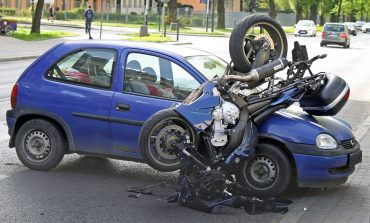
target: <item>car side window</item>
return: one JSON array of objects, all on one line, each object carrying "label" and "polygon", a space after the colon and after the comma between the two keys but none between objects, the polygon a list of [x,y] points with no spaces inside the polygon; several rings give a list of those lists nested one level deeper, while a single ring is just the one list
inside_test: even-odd
[{"label": "car side window", "polygon": [[124,83],[124,91],[140,94],[172,99],[183,100],[194,90],[201,84],[191,75],[185,70],[178,65],[168,60],[155,56],[138,53],[130,53],[127,57],[125,68]]},{"label": "car side window", "polygon": [[63,58],[51,67],[48,71],[46,75],[49,78],[68,82],[107,88],[111,87],[113,68],[116,56],[116,52],[114,50],[102,49],[85,49],[73,53]]}]

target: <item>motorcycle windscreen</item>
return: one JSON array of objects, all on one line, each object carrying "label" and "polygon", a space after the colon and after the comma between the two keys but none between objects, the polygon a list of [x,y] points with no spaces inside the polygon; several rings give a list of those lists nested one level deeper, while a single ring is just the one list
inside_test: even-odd
[{"label": "motorcycle windscreen", "polygon": [[350,93],[350,89],[347,83],[343,79],[336,75],[328,74],[327,79],[325,83],[317,92],[305,95],[299,102],[302,109],[308,113],[312,115],[325,116],[332,116],[337,114],[341,110],[348,100]]}]

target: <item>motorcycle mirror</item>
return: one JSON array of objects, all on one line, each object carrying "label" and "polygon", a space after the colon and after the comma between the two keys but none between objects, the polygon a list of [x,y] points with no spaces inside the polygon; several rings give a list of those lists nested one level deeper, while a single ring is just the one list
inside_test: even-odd
[{"label": "motorcycle mirror", "polygon": [[323,54],[318,57],[321,59],[323,59],[327,57],[327,54]]}]

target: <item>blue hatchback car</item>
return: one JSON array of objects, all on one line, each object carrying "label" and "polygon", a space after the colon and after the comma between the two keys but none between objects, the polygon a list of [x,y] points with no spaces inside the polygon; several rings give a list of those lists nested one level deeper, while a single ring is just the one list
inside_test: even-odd
[{"label": "blue hatchback car", "polygon": [[[127,43],[121,42],[75,42],[58,44],[40,57],[27,68],[14,86],[11,95],[12,110],[7,111],[7,121],[10,137],[9,147],[15,147],[18,157],[25,166],[35,170],[48,170],[55,167],[62,159],[64,155],[71,153],[100,155],[112,158],[142,161],[138,143],[138,139],[141,128],[146,119],[159,110],[169,107],[183,100],[202,83],[217,75],[223,75],[227,64],[216,56],[198,50],[177,46]],[[290,180],[294,178],[300,186],[319,186],[343,183],[354,170],[356,164],[361,162],[361,150],[349,125],[343,121],[334,117],[315,117],[302,112],[281,111],[276,113],[258,126],[260,136],[259,140],[260,146],[279,151],[285,158],[281,160],[257,150],[249,171],[245,174],[253,190],[266,191],[281,180]],[[320,137],[328,138],[327,134],[333,138],[335,146],[329,149],[319,148],[316,140]],[[278,170],[281,163],[291,166],[290,174]],[[164,151],[157,151],[164,156],[171,156]],[[267,164],[275,168],[265,168]]]}]

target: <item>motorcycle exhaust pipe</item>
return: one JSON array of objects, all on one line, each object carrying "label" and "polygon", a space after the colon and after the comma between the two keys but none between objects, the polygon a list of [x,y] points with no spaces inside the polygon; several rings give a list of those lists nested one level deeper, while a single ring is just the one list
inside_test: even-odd
[{"label": "motorcycle exhaust pipe", "polygon": [[262,81],[269,77],[273,76],[276,73],[283,70],[289,65],[289,61],[285,58],[280,58],[264,65],[258,67],[251,70],[248,74],[252,76],[251,79],[251,80],[256,81]]},{"label": "motorcycle exhaust pipe", "polygon": [[266,64],[253,69],[249,72],[247,74],[238,72],[233,70],[233,74],[229,75],[226,75],[222,77],[213,79],[213,80],[220,81],[231,81],[251,82],[247,84],[252,88],[256,86],[261,82],[267,78],[272,76],[276,73],[283,70],[289,65],[289,61],[285,58],[281,58]]}]

